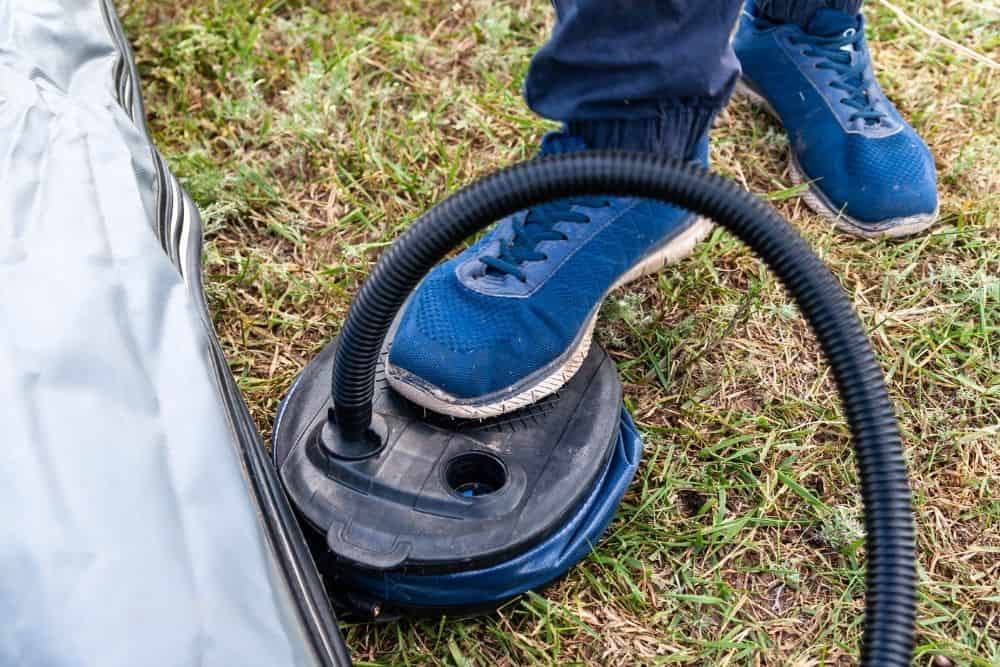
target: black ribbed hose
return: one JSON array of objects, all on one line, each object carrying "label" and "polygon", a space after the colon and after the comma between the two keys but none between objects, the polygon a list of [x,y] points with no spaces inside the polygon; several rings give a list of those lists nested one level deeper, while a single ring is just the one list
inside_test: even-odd
[{"label": "black ribbed hose", "polygon": [[558,155],[523,163],[489,176],[465,188],[425,213],[383,254],[353,302],[340,337],[333,381],[336,426],[344,439],[363,441],[370,423],[376,365],[385,336],[402,303],[426,273],[465,238],[507,215],[558,198],[596,194],[651,198],[688,209],[729,229],[767,263],[799,305],[833,370],[851,432],[861,483],[867,535],[866,621],[861,652],[861,665],[885,667],[910,665],[915,613],[914,539],[909,490],[896,417],[879,366],[853,307],[833,275],[774,209],[731,182],[700,167],[647,154],[600,151]]}]

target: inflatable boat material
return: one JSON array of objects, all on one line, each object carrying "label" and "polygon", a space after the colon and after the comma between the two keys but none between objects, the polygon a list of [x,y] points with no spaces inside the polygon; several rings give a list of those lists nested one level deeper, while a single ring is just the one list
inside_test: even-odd
[{"label": "inflatable boat material", "polygon": [[5,426],[0,478],[5,494],[0,513],[0,665],[196,666],[346,665],[349,660],[304,541],[214,335],[201,288],[201,230],[198,212],[149,140],[133,61],[113,7],[102,0],[11,0],[0,4],[0,322],[0,394]]}]

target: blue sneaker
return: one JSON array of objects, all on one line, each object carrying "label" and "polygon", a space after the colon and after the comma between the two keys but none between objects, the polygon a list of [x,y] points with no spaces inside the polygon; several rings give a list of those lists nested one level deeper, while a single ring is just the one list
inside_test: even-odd
[{"label": "blue sneaker", "polygon": [[[513,411],[555,392],[573,376],[587,356],[599,307],[611,290],[689,254],[710,229],[710,223],[684,211],[652,201],[617,197],[589,197],[563,200],[518,213],[499,222],[487,235],[460,255],[436,267],[419,286],[403,312],[389,351],[386,373],[389,383],[399,393],[431,411],[462,418],[483,418]],[[585,150],[581,138],[554,132],[543,139],[541,155]],[[700,162],[707,162],[707,136],[699,147]]]},{"label": "blue sneaker", "polygon": [[752,2],[748,2],[733,43],[744,72],[737,90],[761,104],[781,122],[789,136],[792,179],[810,184],[804,200],[815,211],[849,233],[868,238],[904,236],[922,231],[936,221],[938,210],[935,169],[931,153],[916,132],[904,121],[875,81],[861,17],[830,8],[819,8],[805,29],[795,24],[776,24],[755,13]]}]

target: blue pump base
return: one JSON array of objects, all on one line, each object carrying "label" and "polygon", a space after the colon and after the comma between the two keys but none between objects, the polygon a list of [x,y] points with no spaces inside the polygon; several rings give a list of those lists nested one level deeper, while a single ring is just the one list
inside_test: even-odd
[{"label": "blue pump base", "polygon": [[274,431],[274,457],[286,489],[302,520],[315,558],[334,601],[360,615],[379,618],[432,614],[465,615],[487,610],[529,590],[546,587],[586,556],[607,528],[637,468],[642,447],[638,431],[622,403],[621,388],[613,362],[596,344],[581,369],[558,393],[520,411],[488,420],[458,420],[429,413],[395,393],[377,370],[375,416],[384,435],[383,446],[366,458],[346,458],[332,455],[329,441],[335,434],[329,384],[338,343],[334,339],[302,373],[281,405]]},{"label": "blue pump base", "polygon": [[620,428],[612,456],[584,503],[557,532],[522,554],[488,567],[435,575],[424,575],[395,572],[372,573],[345,567],[323,568],[333,573],[336,586],[351,597],[351,610],[365,615],[386,618],[404,615],[471,614],[491,609],[530,590],[542,589],[559,579],[590,552],[608,527],[637,469],[643,446],[639,433],[629,413],[622,406]]}]

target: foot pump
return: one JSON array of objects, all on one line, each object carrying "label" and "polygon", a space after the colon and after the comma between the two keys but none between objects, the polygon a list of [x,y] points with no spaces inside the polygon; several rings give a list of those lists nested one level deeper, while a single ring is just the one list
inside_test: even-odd
[{"label": "foot pump", "polygon": [[274,456],[286,489],[304,521],[318,561],[335,599],[369,616],[427,613],[463,613],[490,608],[525,591],[551,583],[585,555],[607,526],[637,466],[642,444],[621,399],[622,391],[613,363],[596,344],[580,370],[559,392],[517,412],[486,420],[461,420],[430,414],[390,390],[382,373],[394,322],[405,300],[426,273],[466,237],[515,212],[559,198],[595,194],[654,198],[712,219],[740,238],[776,273],[805,315],[833,371],[851,431],[859,473],[867,534],[866,616],[861,665],[909,665],[912,648],[915,600],[914,540],[909,491],[898,427],[881,372],[859,320],[834,277],[789,225],[770,207],[727,180],[698,167],[638,153],[584,152],[533,160],[488,176],[426,212],[383,254],[352,304],[342,332],[304,369],[283,402],[274,429]]}]

